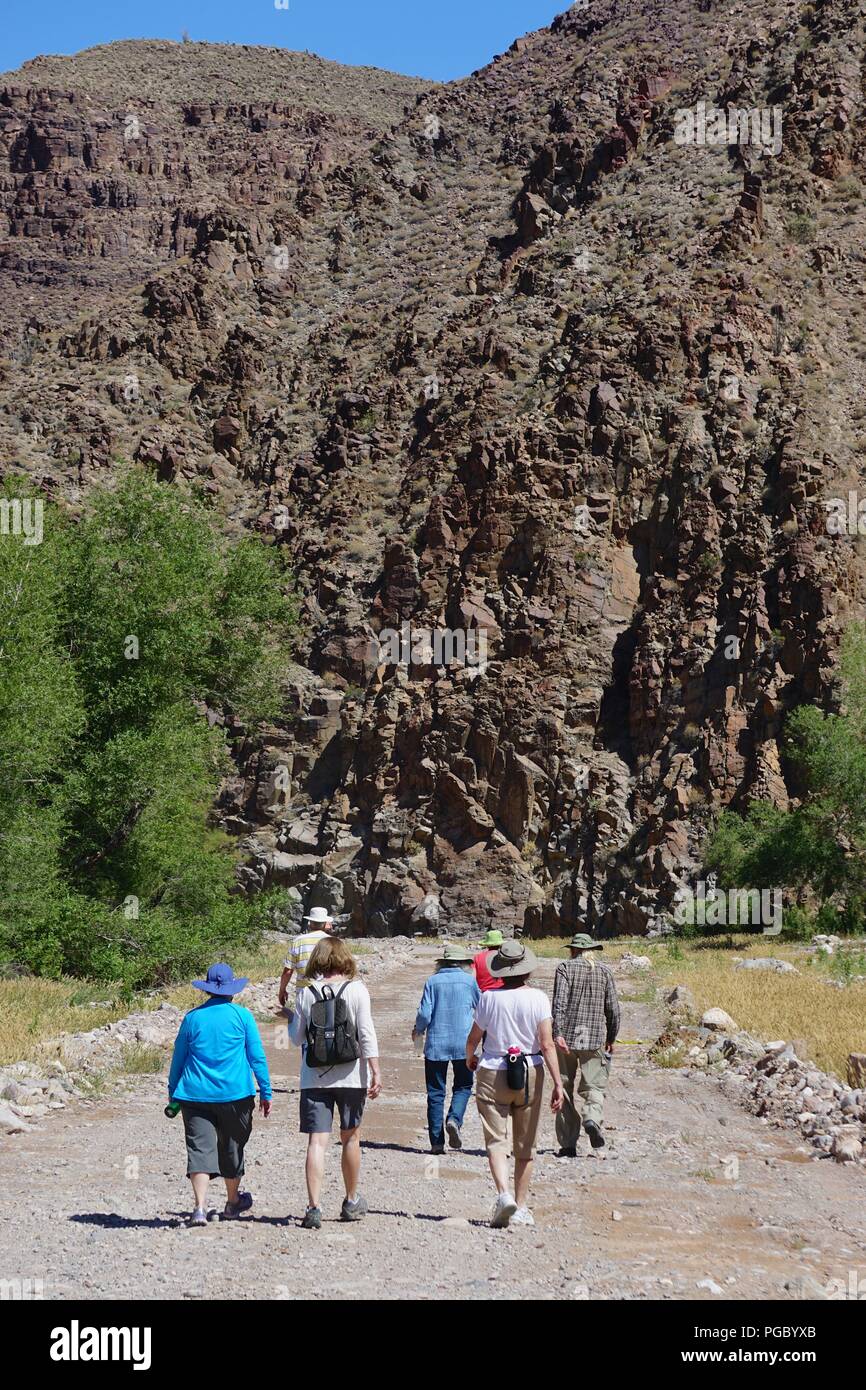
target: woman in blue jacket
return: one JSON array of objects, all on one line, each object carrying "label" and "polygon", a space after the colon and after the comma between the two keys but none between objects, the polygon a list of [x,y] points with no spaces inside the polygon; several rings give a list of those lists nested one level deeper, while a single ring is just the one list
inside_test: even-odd
[{"label": "woman in blue jacket", "polygon": [[238,1191],[244,1171],[244,1149],[251,1133],[257,1080],[263,1117],[270,1114],[272,1091],[267,1061],[253,1015],[245,1008],[232,1005],[233,998],[248,984],[247,978],[235,978],[231,967],[221,963],[209,967],[206,980],[193,981],[193,986],[211,997],[184,1016],[176,1041],[168,1081],[170,1100],[181,1104],[188,1157],[188,1174],[193,1188],[195,1205],[190,1225],[203,1226],[207,1221],[206,1197],[210,1178],[223,1176],[227,1198],[223,1218],[234,1218],[251,1208],[253,1195]]}]

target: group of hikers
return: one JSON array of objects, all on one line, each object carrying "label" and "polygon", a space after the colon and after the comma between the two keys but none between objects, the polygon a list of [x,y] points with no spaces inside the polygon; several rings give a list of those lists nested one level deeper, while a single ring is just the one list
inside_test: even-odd
[{"label": "group of hikers", "polygon": [[[603,945],[581,932],[569,941],[570,958],[557,964],[552,999],[530,981],[539,961],[526,943],[490,929],[477,952],[447,944],[424,988],[411,1036],[424,1050],[430,1153],[462,1149],[462,1128],[473,1088],[496,1195],[491,1226],[535,1225],[528,1199],[543,1102],[545,1067],[550,1075],[559,1157],[574,1158],[582,1128],[594,1150],[605,1147],[602,1112],[620,1014],[613,973],[595,957]],[[325,1159],[336,1111],[339,1119],[344,1188],[341,1219],[354,1222],[368,1213],[360,1187],[360,1132],[366,1101],[378,1098],[382,1087],[378,1045],[368,989],[358,977],[356,960],[325,909],[313,908],[305,919],[308,929],[294,938],[280,981],[279,1006],[288,1017],[289,1039],[301,1048],[300,1133],[307,1135],[306,1176],[308,1203],[300,1226],[319,1230]],[[240,1191],[246,1144],[252,1131],[256,1084],[262,1116],[271,1113],[272,1089],[266,1057],[252,1013],[231,1003],[248,983],[221,962],[192,984],[210,997],[184,1017],[175,1044],[168,1084],[170,1102],[181,1106],[194,1202],[191,1225],[206,1225],[208,1181],[221,1176],[227,1189],[223,1219],[236,1219],[252,1207],[252,1194]],[[509,1119],[514,1167],[513,1184],[509,1172]]]}]

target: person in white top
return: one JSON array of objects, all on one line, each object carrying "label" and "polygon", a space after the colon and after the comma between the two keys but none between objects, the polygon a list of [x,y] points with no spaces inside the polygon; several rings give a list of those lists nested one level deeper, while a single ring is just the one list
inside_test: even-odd
[{"label": "person in white top", "polygon": [[[466,1060],[470,1069],[477,1070],[476,1102],[483,1129],[490,1168],[498,1194],[491,1221],[494,1227],[507,1227],[510,1222],[531,1226],[535,1223],[527,1203],[543,1096],[543,1064],[547,1065],[554,1087],[550,1105],[554,1114],[562,1109],[564,1094],[552,1031],[551,1004],[545,992],[529,985],[529,977],[538,964],[535,955],[520,941],[506,940],[486,962],[492,977],[503,981],[503,988],[484,992],[476,1008],[475,1019],[467,1039]],[[514,1195],[508,1181],[508,1118],[512,1119],[512,1143],[515,1160]],[[482,1048],[480,1057],[475,1054],[480,1043]]]},{"label": "person in white top", "polygon": [[[304,988],[298,991],[295,1011],[288,1028],[290,1040],[302,1047],[300,1118],[300,1132],[308,1136],[306,1175],[309,1203],[301,1225],[307,1229],[321,1229],[322,1214],[319,1203],[324,1171],[325,1154],[330,1141],[335,1106],[339,1113],[342,1150],[342,1170],[346,1195],[341,1212],[341,1220],[357,1220],[367,1214],[367,1203],[358,1190],[361,1164],[360,1127],[366,1100],[377,1098],[382,1090],[377,1041],[368,990],[358,976],[355,960],[345,942],[327,936],[318,943],[308,963]],[[318,1028],[315,1010],[325,1013],[331,1008],[327,1029]],[[332,1006],[328,1004],[328,993],[335,999]],[[316,1047],[326,1054],[317,1058]]]}]

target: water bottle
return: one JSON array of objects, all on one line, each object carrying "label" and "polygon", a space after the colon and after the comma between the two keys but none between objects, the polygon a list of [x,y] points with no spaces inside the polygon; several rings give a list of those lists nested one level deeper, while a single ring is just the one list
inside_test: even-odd
[{"label": "water bottle", "polygon": [[181,1109],[181,1103],[178,1101],[171,1101],[164,1108],[164,1115],[170,1119],[176,1118]]}]

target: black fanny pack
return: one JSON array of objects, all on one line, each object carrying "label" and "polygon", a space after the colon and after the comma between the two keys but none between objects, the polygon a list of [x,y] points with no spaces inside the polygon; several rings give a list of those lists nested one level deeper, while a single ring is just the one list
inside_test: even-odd
[{"label": "black fanny pack", "polygon": [[515,1050],[510,1050],[506,1055],[506,1078],[509,1089],[516,1091],[524,1090],[527,1105],[529,1100],[529,1070],[530,1064],[529,1059],[525,1053]]}]

